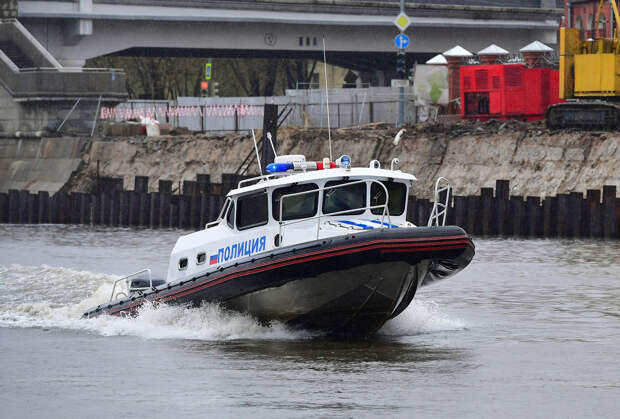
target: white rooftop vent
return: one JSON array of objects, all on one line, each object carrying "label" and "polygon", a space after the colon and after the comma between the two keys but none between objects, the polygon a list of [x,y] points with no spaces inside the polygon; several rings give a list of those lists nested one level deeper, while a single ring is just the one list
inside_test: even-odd
[{"label": "white rooftop vent", "polygon": [[507,55],[510,53],[509,52],[495,44],[491,44],[491,45],[478,52],[479,57],[480,56],[485,55]]},{"label": "white rooftop vent", "polygon": [[446,57],[469,57],[473,56],[473,54],[462,47],[457,45],[451,49],[442,54]]},{"label": "white rooftop vent", "polygon": [[439,54],[435,56],[427,61],[426,60],[426,64],[433,65],[445,65],[447,64],[447,60],[446,59],[442,54]]},{"label": "white rooftop vent", "polygon": [[275,163],[290,163],[301,162],[305,162],[306,160],[304,155],[283,155],[275,157],[274,162]]},{"label": "white rooftop vent", "polygon": [[549,52],[553,51],[553,49],[539,41],[535,41],[520,49],[520,52]]}]

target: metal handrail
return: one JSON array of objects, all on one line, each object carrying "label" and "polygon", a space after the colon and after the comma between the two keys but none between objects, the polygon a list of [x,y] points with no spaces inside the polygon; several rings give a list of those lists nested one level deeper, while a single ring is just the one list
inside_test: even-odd
[{"label": "metal handrail", "polygon": [[223,220],[225,212],[232,201],[231,198],[227,198],[218,216],[214,221],[210,222],[205,225],[205,229],[207,229],[217,225]]},{"label": "metal handrail", "polygon": [[[139,274],[146,272],[148,273],[150,288],[153,288],[153,284],[152,280],[151,269],[144,269],[126,276],[115,280],[112,291],[111,296],[109,301],[113,300],[115,295],[114,294],[117,283],[122,281],[126,281],[130,278]],[[127,291],[129,292],[129,286],[127,286]],[[129,294],[124,294],[127,295]],[[127,281],[126,284],[127,285]]]},{"label": "metal handrail", "polygon": [[237,188],[241,188],[241,184],[248,183],[254,181],[266,181],[276,176],[275,174],[272,174],[268,175],[263,175],[246,179],[244,179],[238,182],[238,184]]},{"label": "metal handrail", "polygon": [[[284,195],[280,197],[279,212],[279,216],[278,220],[279,224],[279,229],[278,234],[280,238],[280,246],[283,239],[282,230],[285,226],[310,220],[317,219],[317,239],[319,238],[320,226],[322,217],[328,217],[351,213],[355,211],[379,208],[383,208],[384,209],[381,215],[381,227],[385,226],[384,220],[387,214],[388,220],[388,224],[387,228],[391,228],[392,224],[388,208],[389,196],[389,192],[383,183],[374,179],[365,179],[361,180],[355,181],[327,187],[323,186],[316,189]],[[327,190],[346,187],[361,183],[378,183],[384,190],[386,195],[385,198],[385,203],[381,205],[367,205],[363,207],[349,209],[327,214],[322,214],[321,210],[317,209],[318,214],[311,217],[296,220],[282,221],[283,205],[284,199],[296,196],[313,193],[319,193]]]},{"label": "metal handrail", "polygon": [[[443,177],[439,177],[436,182],[434,193],[434,204],[428,221],[427,226],[445,226],[449,201],[452,189],[450,181]],[[444,203],[440,201],[442,192],[446,192]],[[441,224],[439,223],[441,218]]]},{"label": "metal handrail", "polygon": [[23,68],[19,68],[20,72],[34,72],[38,71],[59,72],[84,72],[101,73],[105,72],[124,73],[125,71],[124,69],[116,68],[98,68],[76,67],[59,67],[61,68],[53,67],[27,67]]}]

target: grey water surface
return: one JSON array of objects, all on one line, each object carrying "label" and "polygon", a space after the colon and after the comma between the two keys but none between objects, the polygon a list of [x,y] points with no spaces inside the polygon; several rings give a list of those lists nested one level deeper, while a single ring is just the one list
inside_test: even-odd
[{"label": "grey water surface", "polygon": [[249,417],[256,418],[321,417],[457,417],[461,418],[514,417],[620,417],[620,241],[476,239],[477,253],[471,265],[457,276],[422,289],[404,314],[389,322],[376,336],[354,341],[328,339],[278,324],[263,325],[242,314],[230,313],[213,304],[193,309],[170,307],[147,308],[135,319],[104,318],[79,320],[82,311],[108,298],[114,278],[150,266],[156,274],[165,275],[168,254],[181,232],[46,225],[32,226],[0,225],[0,418],[145,417]]}]

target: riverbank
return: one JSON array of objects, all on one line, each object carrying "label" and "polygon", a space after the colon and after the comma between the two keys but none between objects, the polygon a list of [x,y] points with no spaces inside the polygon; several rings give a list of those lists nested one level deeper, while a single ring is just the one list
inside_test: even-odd
[{"label": "riverbank", "polygon": [[[334,158],[342,154],[350,154],[354,165],[366,166],[371,159],[377,159],[385,166],[395,157],[400,158],[400,170],[415,174],[419,181],[414,184],[412,194],[429,199],[436,177],[444,176],[453,183],[456,195],[475,195],[484,187],[493,187],[497,179],[511,180],[511,195],[532,196],[546,196],[600,188],[604,185],[620,185],[620,134],[613,132],[547,131],[541,123],[523,123],[516,121],[478,123],[460,122],[421,124],[408,127],[399,144],[393,144],[397,129],[378,125],[364,129],[338,129],[332,131]],[[174,186],[183,180],[193,180],[198,173],[210,174],[212,183],[221,182],[221,173],[234,173],[245,168],[240,166],[245,157],[253,153],[252,139],[247,133],[201,134],[187,136],[17,139],[0,139],[0,193],[12,189],[20,189],[77,192],[92,192],[98,175],[104,177],[123,177],[125,188],[132,189],[135,175],[149,176],[149,191],[157,190],[158,180],[171,180]],[[326,131],[283,128],[278,133],[277,150],[279,154],[305,154],[309,160],[316,160],[329,155]],[[255,160],[248,165],[247,174],[257,174],[257,166]]]}]

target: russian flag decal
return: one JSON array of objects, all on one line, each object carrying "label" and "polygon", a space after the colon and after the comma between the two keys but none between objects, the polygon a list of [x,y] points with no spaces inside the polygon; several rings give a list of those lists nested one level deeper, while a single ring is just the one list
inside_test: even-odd
[{"label": "russian flag decal", "polygon": [[218,254],[215,254],[210,256],[210,260],[209,264],[211,265],[219,263],[218,262]]}]

